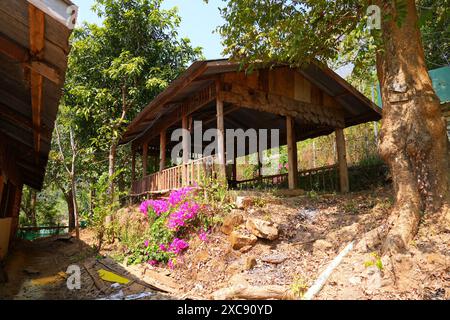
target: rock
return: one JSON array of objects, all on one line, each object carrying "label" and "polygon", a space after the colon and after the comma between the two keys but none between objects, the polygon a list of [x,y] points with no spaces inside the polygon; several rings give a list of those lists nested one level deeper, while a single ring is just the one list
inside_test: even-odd
[{"label": "rock", "polygon": [[234,274],[228,281],[230,285],[248,285],[248,281],[246,277],[242,274],[240,273],[236,273],[238,274]]},{"label": "rock", "polygon": [[244,247],[249,246],[253,246],[257,241],[257,237],[252,234],[248,234],[245,230],[236,230],[232,231],[229,237],[229,240],[233,249],[238,250]]},{"label": "rock", "polygon": [[245,270],[249,270],[253,268],[255,265],[256,267],[257,262],[255,257],[254,256],[250,256],[246,258],[245,266]]},{"label": "rock", "polygon": [[270,254],[262,257],[261,259],[264,263],[265,262],[273,264],[280,264],[285,261],[288,257],[286,255],[278,253],[279,254],[275,253],[276,254]]},{"label": "rock", "polygon": [[369,267],[367,271],[367,277],[366,284],[365,293],[371,295],[375,293],[381,288],[382,284],[382,279],[381,272],[375,267]]},{"label": "rock", "polygon": [[260,238],[271,240],[274,240],[278,238],[279,234],[277,225],[271,222],[266,221],[261,219],[251,218],[247,220],[246,226],[249,231],[256,236]]},{"label": "rock", "polygon": [[328,251],[329,249],[333,248],[333,245],[329,242],[325,240],[321,239],[320,239],[316,241],[315,242],[313,246],[314,252],[315,255],[318,252]]},{"label": "rock", "polygon": [[236,199],[235,204],[238,210],[239,209],[245,210],[253,205],[253,199],[249,197],[243,196],[237,196]]},{"label": "rock", "polygon": [[357,234],[359,230],[359,224],[357,223],[352,223],[354,224],[341,228],[339,231],[339,235],[340,241],[349,241],[354,239]]},{"label": "rock", "polygon": [[310,208],[303,208],[305,209],[301,209],[298,213],[300,220],[314,220],[317,214],[318,214],[318,210]]},{"label": "rock", "polygon": [[353,285],[360,285],[362,281],[361,277],[356,276],[352,276],[354,277],[349,278],[349,283]]},{"label": "rock", "polygon": [[333,243],[338,243],[347,242],[352,240],[357,236],[359,229],[359,225],[358,223],[354,223],[354,224],[347,226],[341,228],[335,231],[331,232],[326,236],[326,240]]},{"label": "rock", "polygon": [[233,231],[235,227],[243,223],[244,222],[243,215],[238,211],[240,210],[234,210],[224,218],[221,230],[223,233],[228,235]]},{"label": "rock", "polygon": [[244,247],[243,247],[240,249],[239,250],[241,253],[245,253],[249,251],[252,247],[253,246],[249,245]]}]

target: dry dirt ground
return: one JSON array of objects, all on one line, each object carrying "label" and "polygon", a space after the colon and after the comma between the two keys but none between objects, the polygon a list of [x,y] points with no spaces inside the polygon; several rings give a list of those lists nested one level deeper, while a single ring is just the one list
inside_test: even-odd
[{"label": "dry dirt ground", "polygon": [[[0,285],[0,298],[31,299],[41,298],[60,299],[93,299],[117,293],[117,289],[110,288],[110,284],[100,280],[100,287],[108,288],[104,294],[100,291],[85,268],[82,268],[82,291],[68,291],[64,279],[58,272],[65,271],[68,265],[74,263],[91,265],[94,271],[106,267],[131,279],[133,283],[123,288],[124,295],[150,291],[154,294],[146,299],[191,298],[210,299],[216,290],[244,283],[255,286],[278,285],[298,294],[300,299],[302,293],[313,284],[320,274],[350,241],[358,242],[365,233],[386,223],[392,200],[392,190],[384,187],[375,190],[345,195],[333,194],[290,196],[276,196],[264,193],[258,194],[258,206],[253,206],[241,211],[244,217],[255,217],[272,221],[279,225],[280,237],[273,241],[259,239],[250,250],[243,252],[232,249],[228,237],[217,228],[210,234],[207,243],[193,237],[189,247],[173,271],[163,267],[152,267],[146,264],[129,267],[108,258],[94,257],[91,249],[94,239],[92,233],[86,230],[82,232],[82,252],[79,251],[79,243],[73,239],[69,242],[53,239],[40,240],[34,243],[20,243],[10,257],[6,266],[10,281],[7,285]],[[450,226],[436,225],[437,217],[427,216],[422,219],[419,232],[407,252],[396,256],[379,258],[379,248],[364,249],[356,248],[349,253],[335,270],[315,299],[450,299]],[[152,291],[145,282],[167,289],[172,295]],[[100,253],[104,256],[112,255],[116,245],[109,245]],[[23,271],[29,266],[38,270],[40,274],[30,275]],[[45,278],[56,280],[46,284]],[[264,262],[272,258],[276,263]],[[33,280],[43,278],[42,283]]]}]

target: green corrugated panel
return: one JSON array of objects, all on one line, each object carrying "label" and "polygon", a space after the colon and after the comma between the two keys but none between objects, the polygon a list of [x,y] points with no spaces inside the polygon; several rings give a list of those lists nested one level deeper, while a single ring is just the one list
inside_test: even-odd
[{"label": "green corrugated panel", "polygon": [[437,94],[442,104],[450,101],[450,66],[445,66],[447,67],[443,67],[429,71],[429,74],[431,78],[433,83],[433,87]]},{"label": "green corrugated panel", "polygon": [[[442,103],[450,102],[450,66],[446,66],[440,68],[429,71],[430,77],[433,83],[433,87],[441,102]],[[380,89],[379,85],[377,85],[378,97],[378,103],[377,101],[378,106],[382,106],[381,98]]]}]

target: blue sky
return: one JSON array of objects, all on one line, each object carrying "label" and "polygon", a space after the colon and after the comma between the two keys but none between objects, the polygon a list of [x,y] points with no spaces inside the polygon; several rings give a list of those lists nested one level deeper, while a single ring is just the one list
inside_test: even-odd
[{"label": "blue sky", "polygon": [[[208,5],[202,0],[165,0],[163,4],[164,8],[178,7],[181,20],[179,31],[180,36],[189,38],[194,46],[199,46],[203,48],[203,53],[206,59],[215,59],[222,58],[222,52],[223,48],[220,36],[213,31],[224,22],[221,16],[218,8],[223,7],[224,3],[222,0],[209,0]],[[90,10],[95,0],[73,0],[79,6],[78,26],[83,21],[100,24],[101,20]],[[350,74],[353,67],[352,64],[338,70],[337,73],[344,77]]]},{"label": "blue sky", "polygon": [[[216,27],[222,24],[223,20],[220,15],[218,8],[224,4],[221,0],[210,0],[208,4],[201,0],[164,0],[163,8],[171,8],[177,6],[181,17],[181,23],[179,31],[180,36],[189,38],[194,46],[199,46],[203,48],[203,53],[207,59],[214,59],[222,57],[221,53],[223,49],[220,37],[217,33],[213,34]],[[95,0],[73,0],[79,8],[78,25],[83,21],[100,24],[101,20],[90,10]]]}]

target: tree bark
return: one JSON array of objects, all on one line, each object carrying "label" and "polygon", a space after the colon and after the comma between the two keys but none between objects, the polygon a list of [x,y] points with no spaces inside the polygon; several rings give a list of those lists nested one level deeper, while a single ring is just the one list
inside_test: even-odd
[{"label": "tree bark", "polygon": [[69,221],[69,232],[71,232],[74,230],[75,230],[76,225],[75,220],[75,214],[73,202],[73,198],[72,191],[70,190],[67,192],[63,191],[64,197],[66,201],[67,205]]},{"label": "tree bark", "polygon": [[79,226],[79,219],[78,206],[76,196],[76,186],[75,177],[76,176],[72,175],[71,180],[71,188],[73,207],[74,211],[75,223],[76,239],[80,239]]},{"label": "tree bark", "polygon": [[32,196],[31,213],[31,220],[32,226],[36,227],[37,225],[36,215],[37,199],[37,192],[35,191],[30,191],[32,192]]},{"label": "tree bark", "polygon": [[405,249],[417,232],[421,213],[436,212],[443,209],[448,196],[448,176],[447,141],[444,122],[441,113],[439,100],[433,89],[431,80],[427,71],[418,23],[418,16],[414,0],[407,0],[407,12],[400,26],[398,25],[399,15],[392,1],[380,1],[376,1],[381,9],[382,15],[392,14],[393,19],[382,19],[382,32],[383,48],[377,55],[377,71],[381,86],[383,106],[383,119],[380,138],[380,154],[389,166],[392,174],[396,201],[392,212],[391,223],[383,248],[384,252],[399,252]]},{"label": "tree bark", "polygon": [[114,176],[115,170],[115,163],[117,150],[117,146],[115,141],[113,141],[110,147],[109,156],[109,168],[108,175],[110,179],[110,185],[108,190],[109,194],[111,197],[112,200],[114,196],[114,185],[112,177]]}]

